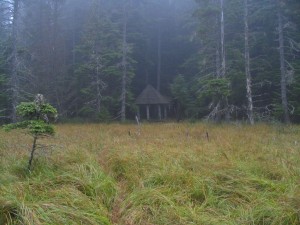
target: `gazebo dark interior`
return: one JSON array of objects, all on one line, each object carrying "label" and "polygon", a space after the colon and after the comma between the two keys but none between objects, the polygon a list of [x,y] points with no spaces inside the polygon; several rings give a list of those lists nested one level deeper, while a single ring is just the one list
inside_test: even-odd
[{"label": "gazebo dark interior", "polygon": [[135,102],[138,107],[138,116],[140,119],[145,118],[148,120],[152,119],[156,119],[160,120],[168,118],[167,117],[167,111],[168,107],[170,104],[170,99],[161,95],[155,88],[150,85],[147,85],[147,86],[137,98]]}]

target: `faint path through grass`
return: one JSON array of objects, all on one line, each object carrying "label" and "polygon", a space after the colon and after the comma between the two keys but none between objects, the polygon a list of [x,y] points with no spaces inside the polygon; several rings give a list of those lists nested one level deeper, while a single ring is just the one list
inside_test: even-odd
[{"label": "faint path through grass", "polygon": [[30,142],[21,133],[7,134],[0,131],[0,224],[7,220],[12,224],[83,224],[154,225],[211,224],[300,224],[300,126],[285,127],[260,124],[252,127],[241,125],[224,125],[176,123],[167,124],[143,124],[139,136],[135,125],[104,124],[74,125],[57,125],[58,134],[50,141],[55,147],[50,154],[41,154],[35,164],[34,172],[30,175],[25,173],[27,154],[25,150]]}]

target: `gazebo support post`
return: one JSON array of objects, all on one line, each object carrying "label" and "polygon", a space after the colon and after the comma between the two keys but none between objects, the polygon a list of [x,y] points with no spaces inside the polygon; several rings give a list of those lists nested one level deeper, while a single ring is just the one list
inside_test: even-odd
[{"label": "gazebo support post", "polygon": [[159,104],[158,107],[158,117],[160,121],[162,118],[161,110],[161,106]]},{"label": "gazebo support post", "polygon": [[147,120],[150,120],[150,112],[149,105],[146,106],[147,116]]},{"label": "gazebo support post", "polygon": [[140,116],[140,106],[138,106],[137,111],[137,116],[139,120],[141,119]]},{"label": "gazebo support post", "polygon": [[153,119],[156,118],[154,119],[162,120],[167,118],[167,114],[168,110],[167,107],[170,107],[170,99],[161,95],[160,92],[150,85],[147,85],[147,86],[141,93],[137,98],[135,102],[138,107],[137,112],[137,117],[141,117],[145,116],[144,113],[145,107],[146,109],[146,118],[148,121],[152,119],[150,113],[154,113],[154,115],[152,115]]}]

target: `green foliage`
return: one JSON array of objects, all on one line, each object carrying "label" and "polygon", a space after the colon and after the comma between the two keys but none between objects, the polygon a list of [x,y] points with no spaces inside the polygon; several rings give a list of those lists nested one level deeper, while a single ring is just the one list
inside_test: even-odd
[{"label": "green foliage", "polygon": [[293,120],[298,123],[300,122],[300,101],[299,103],[300,95],[300,63],[298,67],[298,72],[295,76],[293,84],[291,86],[290,99],[291,99],[290,103],[294,110],[292,116]]},{"label": "green foliage", "polygon": [[99,114],[98,112],[97,118],[99,121],[103,122],[107,121],[106,122],[111,120],[111,116],[107,108],[102,108],[101,112]]},{"label": "green foliage", "polygon": [[[0,97],[0,112],[1,110],[1,109],[5,108],[5,107],[7,100],[7,95],[5,93],[4,89],[6,81],[6,78],[4,74],[0,74],[0,92],[1,90]],[[1,116],[1,112],[0,114]]]},{"label": "green foliage", "polygon": [[0,74],[0,85],[3,85],[6,81],[5,74]]},{"label": "green foliage", "polygon": [[24,129],[28,130],[29,133],[35,136],[49,135],[53,135],[54,134],[54,130],[53,126],[49,124],[49,119],[51,119],[55,118],[57,114],[57,110],[54,107],[47,103],[38,104],[35,102],[24,102],[17,106],[17,112],[19,116],[23,119],[23,121],[16,123],[3,126],[6,131],[9,131],[13,129]]},{"label": "green foliage", "polygon": [[[0,56],[0,118],[1,116],[5,117],[7,112],[6,113],[8,106],[7,108],[8,100],[8,96],[6,91],[7,79],[6,75],[5,74],[1,74],[2,71],[1,58]],[[0,122],[1,124],[1,120]]]},{"label": "green foliage", "polygon": [[184,105],[187,103],[188,97],[188,87],[184,77],[181,75],[177,75],[179,76],[176,76],[172,84],[171,85],[171,90],[172,94],[176,100],[180,102],[180,104]]},{"label": "green foliage", "polygon": [[[161,46],[161,93],[173,96],[188,118],[195,115],[200,118],[208,115],[210,109],[215,109],[210,103],[228,97],[228,102],[221,106],[236,106],[238,119],[245,118],[247,105],[245,72],[244,1],[238,0],[224,0],[224,14],[226,66],[225,76],[231,85],[228,89],[225,83],[215,78],[220,76],[220,69],[222,62],[220,0],[141,0],[81,0],[67,1],[63,0],[51,1],[30,0],[22,5],[19,18],[23,25],[18,27],[17,32],[12,32],[13,6],[12,1],[0,1],[0,118],[3,122],[11,115],[13,97],[10,86],[14,81],[11,77],[13,62],[17,58],[16,72],[18,77],[19,95],[39,91],[47,94],[49,100],[59,107],[65,117],[93,120],[118,117],[120,110],[120,100],[122,76],[122,54],[127,52],[126,106],[128,118],[134,118],[133,96],[138,96],[142,88],[149,84],[155,84],[160,62],[158,47]],[[277,1],[263,0],[249,0],[249,47],[251,62],[252,89],[255,114],[259,117],[272,114],[277,118],[281,118],[280,99],[280,71],[278,45],[278,34]],[[288,73],[288,98],[292,121],[300,122],[299,77],[293,84],[289,83],[293,74],[299,76],[300,0],[280,0],[284,20],[284,38],[286,69]],[[34,119],[35,110],[33,106],[27,105],[24,112],[28,120]],[[123,30],[127,21],[126,42],[123,46]],[[168,115],[175,115],[174,106]],[[18,34],[15,43],[13,33]],[[43,19],[40,19],[40,12],[43,12]],[[14,46],[17,54],[13,57]],[[182,77],[174,77],[180,73]],[[270,108],[276,110],[271,113]],[[199,84],[197,80],[204,81]]]},{"label": "green foliage", "polygon": [[34,102],[25,102],[21,103],[21,104],[17,106],[17,111],[18,115],[24,118],[24,119],[31,118],[35,118],[33,117],[37,116],[37,110],[36,106]]},{"label": "green foliage", "polygon": [[53,135],[54,134],[54,130],[53,126],[50,125],[41,120],[27,120],[25,121],[12,124],[5,125],[4,128],[5,131],[10,131],[14,129],[27,129],[29,133],[35,136],[49,135]]},{"label": "green foliage", "polygon": [[92,118],[94,116],[95,112],[95,110],[89,106],[83,106],[78,112],[79,117],[88,117]]},{"label": "green foliage", "polygon": [[17,114],[23,118],[21,119],[35,119],[40,120],[45,118],[45,117],[54,119],[57,114],[57,110],[54,107],[47,103],[44,103],[40,105],[38,105],[34,102],[22,102],[24,103],[19,103],[21,104],[17,106]]},{"label": "green foliage", "polygon": [[55,118],[57,114],[57,110],[51,105],[47,103],[41,105],[39,110],[40,112],[40,114],[45,115],[46,115],[51,118]]},{"label": "green foliage", "polygon": [[[129,6],[126,20],[123,11],[123,5],[126,4],[126,10],[128,1],[121,2],[105,1],[100,3],[93,0],[89,6],[89,15],[87,16],[84,28],[84,33],[80,41],[76,46],[76,50],[79,63],[76,66],[76,71],[77,87],[79,91],[77,100],[80,106],[84,106],[84,108],[77,107],[75,110],[79,110],[78,116],[83,117],[87,115],[94,120],[99,120],[99,114],[105,114],[108,112],[107,118],[113,117],[117,118],[120,110],[120,98],[123,89],[119,87],[123,85],[124,65],[126,64],[126,108],[131,110],[132,102],[130,100],[131,92],[130,88],[132,79],[135,75],[135,67],[137,60],[133,58],[134,45],[131,42],[138,32],[131,29],[124,30],[126,37],[126,44],[123,40],[123,36],[124,22],[128,23],[128,27],[132,27],[131,17],[133,12]],[[118,104],[118,110],[115,106],[116,101]],[[114,99],[111,101],[107,98]],[[123,62],[123,57],[126,62]]]},{"label": "green foliage", "polygon": [[33,136],[33,142],[30,156],[28,164],[28,169],[30,172],[35,151],[37,147],[36,141],[37,143],[38,138],[45,136],[54,134],[54,130],[53,126],[49,124],[50,120],[48,119],[54,119],[57,115],[57,111],[54,107],[49,104],[44,102],[44,98],[42,94],[37,94],[34,102],[24,102],[17,106],[17,114],[21,117],[22,121],[15,123],[9,124],[4,126],[4,131],[10,131],[14,129],[26,129],[29,134]]},{"label": "green foliage", "polygon": [[273,107],[272,116],[275,118],[273,119],[281,120],[283,118],[284,112],[283,108],[281,103],[275,103],[274,105],[273,103]]},{"label": "green foliage", "polygon": [[177,119],[180,119],[180,115],[182,111],[185,115],[189,113],[186,112],[188,111],[190,106],[189,95],[188,84],[187,84],[185,79],[184,76],[180,75],[176,76],[173,82],[170,87],[171,88],[171,92],[175,100],[177,107]]},{"label": "green foliage", "polygon": [[214,79],[210,79],[205,81],[200,81],[200,86],[201,84],[202,88],[199,92],[199,96],[200,98],[204,97],[208,97],[211,98],[216,101],[222,100],[230,96],[231,92],[229,82],[229,80],[225,78],[218,78]]},{"label": "green foliage", "polygon": [[[241,109],[245,108],[247,100],[246,95],[245,67],[244,52],[245,48],[244,25],[244,1],[232,0],[224,1],[225,31],[226,73],[226,77],[227,81],[217,80],[221,60],[220,53],[221,49],[220,42],[220,1],[216,1],[196,0],[199,7],[195,10],[194,16],[199,23],[195,26],[198,34],[194,39],[199,46],[197,53],[190,57],[198,57],[198,73],[195,73],[194,78],[201,80],[197,93],[202,106],[207,108],[211,102],[226,98],[228,98],[228,104],[236,106]],[[278,42],[271,42],[270,40],[278,39],[278,32],[274,32],[277,28],[277,14],[276,1],[254,0],[252,4],[248,4],[249,18],[248,16],[250,53],[251,60],[250,67],[252,78],[252,90],[254,105],[254,109],[260,117],[264,117],[271,112],[267,111],[273,106],[272,116],[280,118],[282,111],[280,104],[274,106],[274,102],[280,103],[280,71],[279,62]],[[299,51],[292,51],[291,42],[294,48],[298,48],[299,38],[299,17],[296,12],[300,5],[298,1],[288,1],[282,5],[285,18],[285,22],[293,23],[293,26],[286,26],[284,30],[284,34],[286,38],[285,45],[285,51],[290,53],[285,55],[286,65],[286,71],[289,73],[299,73]],[[292,106],[297,106],[299,101],[297,97],[296,83],[288,87],[290,95],[288,98],[290,110],[292,110]],[[294,121],[299,117],[293,115]],[[230,83],[231,87],[225,83]]]}]

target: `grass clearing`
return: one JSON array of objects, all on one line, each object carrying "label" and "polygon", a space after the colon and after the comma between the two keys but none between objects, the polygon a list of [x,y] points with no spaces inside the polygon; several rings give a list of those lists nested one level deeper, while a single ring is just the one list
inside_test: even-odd
[{"label": "grass clearing", "polygon": [[[159,224],[163,225],[202,224],[300,224],[300,126],[285,127],[260,124],[252,127],[241,125],[225,125],[174,123],[166,124],[143,124],[140,136],[135,125],[102,124],[76,125],[57,125],[57,135],[50,140],[51,149],[40,151],[31,174],[25,172],[28,154],[25,149],[30,149],[30,138],[19,132],[5,133],[0,130],[0,224],[110,224],[131,225],[139,224],[148,225]],[[206,131],[210,137],[208,141]]]}]

